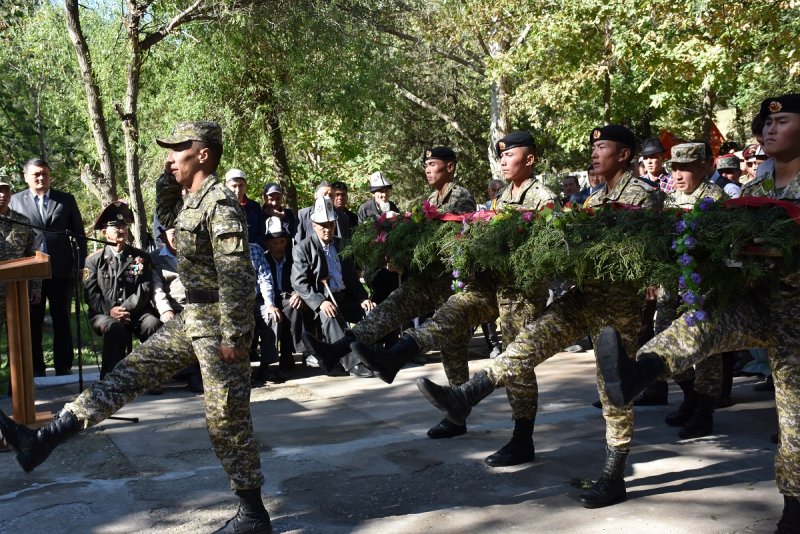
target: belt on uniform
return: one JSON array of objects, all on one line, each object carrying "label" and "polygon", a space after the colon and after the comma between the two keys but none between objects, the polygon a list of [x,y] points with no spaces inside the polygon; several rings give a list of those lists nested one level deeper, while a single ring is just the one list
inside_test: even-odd
[{"label": "belt on uniform", "polygon": [[186,298],[188,304],[207,304],[219,302],[219,294],[218,290],[186,290]]}]

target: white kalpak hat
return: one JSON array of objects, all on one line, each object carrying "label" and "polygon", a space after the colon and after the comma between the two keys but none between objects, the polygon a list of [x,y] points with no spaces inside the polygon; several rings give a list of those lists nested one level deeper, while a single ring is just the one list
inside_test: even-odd
[{"label": "white kalpak hat", "polygon": [[323,224],[327,222],[336,221],[338,217],[335,211],[330,197],[327,196],[316,199],[313,211],[310,218],[313,223]]},{"label": "white kalpak hat", "polygon": [[381,189],[387,188],[391,188],[392,184],[388,180],[383,172],[379,171],[374,173],[369,176],[369,181],[370,185],[369,190],[370,192],[374,192]]},{"label": "white kalpak hat", "polygon": [[241,179],[247,181],[246,174],[242,170],[233,168],[226,172],[225,177],[226,182],[233,179]]},{"label": "white kalpak hat", "polygon": [[282,222],[280,218],[276,216],[272,216],[267,219],[265,227],[265,236],[267,239],[272,238],[289,237],[288,232],[283,228]]}]

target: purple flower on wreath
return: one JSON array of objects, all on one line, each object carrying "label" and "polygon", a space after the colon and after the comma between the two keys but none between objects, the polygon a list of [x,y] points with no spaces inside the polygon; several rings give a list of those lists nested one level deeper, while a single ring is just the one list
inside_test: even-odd
[{"label": "purple flower on wreath", "polygon": [[678,247],[678,241],[673,239],[671,247],[673,251],[676,251]]},{"label": "purple flower on wreath", "polygon": [[464,282],[459,280],[456,285],[458,289],[463,289],[465,286]]},{"label": "purple flower on wreath", "polygon": [[460,272],[458,269],[452,271],[452,277],[456,279],[459,278],[461,273]]},{"label": "purple flower on wreath", "polygon": [[693,249],[696,245],[696,239],[691,236],[686,236],[684,240],[684,245],[689,249]]},{"label": "purple flower on wreath", "polygon": [[708,318],[708,314],[703,310],[697,310],[694,314],[694,318],[698,321],[703,322],[707,320]]},{"label": "purple flower on wreath", "polygon": [[678,260],[678,263],[683,266],[689,266],[693,261],[693,257],[688,254],[683,253]]},{"label": "purple flower on wreath", "polygon": [[684,319],[687,325],[690,326],[695,326],[696,322],[694,315],[690,313],[685,313],[684,315]]},{"label": "purple flower on wreath", "polygon": [[678,233],[682,233],[686,230],[687,226],[686,222],[682,220],[681,220],[676,223],[676,232]]},{"label": "purple flower on wreath", "polygon": [[701,201],[699,205],[700,210],[705,211],[709,210],[710,208],[714,203],[715,202],[713,198],[709,197],[704,197]]},{"label": "purple flower on wreath", "polygon": [[533,212],[529,211],[527,211],[522,214],[522,220],[526,222],[530,222],[532,220],[533,216]]},{"label": "purple flower on wreath", "polygon": [[696,296],[694,292],[692,291],[687,291],[683,296],[683,302],[691,306],[696,303]]},{"label": "purple flower on wreath", "polygon": [[692,272],[690,276],[691,281],[696,284],[698,284],[701,282],[702,278],[700,274],[696,272]]},{"label": "purple flower on wreath", "polygon": [[682,273],[678,278],[678,284],[680,289],[685,289],[686,287],[686,278]]}]

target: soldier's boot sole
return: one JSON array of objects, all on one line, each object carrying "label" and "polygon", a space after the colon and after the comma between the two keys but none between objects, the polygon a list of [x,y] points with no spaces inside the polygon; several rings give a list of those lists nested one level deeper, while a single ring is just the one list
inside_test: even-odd
[{"label": "soldier's boot sole", "polygon": [[467,431],[466,425],[457,425],[446,419],[444,419],[436,425],[430,428],[427,432],[427,436],[431,439],[443,439],[455,437],[465,434]]}]

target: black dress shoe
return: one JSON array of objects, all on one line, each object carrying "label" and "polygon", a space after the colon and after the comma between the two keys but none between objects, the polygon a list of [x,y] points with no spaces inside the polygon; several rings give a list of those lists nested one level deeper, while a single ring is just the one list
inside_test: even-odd
[{"label": "black dress shoe", "polygon": [[357,364],[348,371],[351,376],[362,378],[371,378],[376,377],[372,370],[360,363]]},{"label": "black dress shoe", "polygon": [[458,425],[445,418],[436,425],[430,428],[427,432],[427,436],[431,439],[437,439],[450,438],[465,434],[467,431],[466,425]]}]

